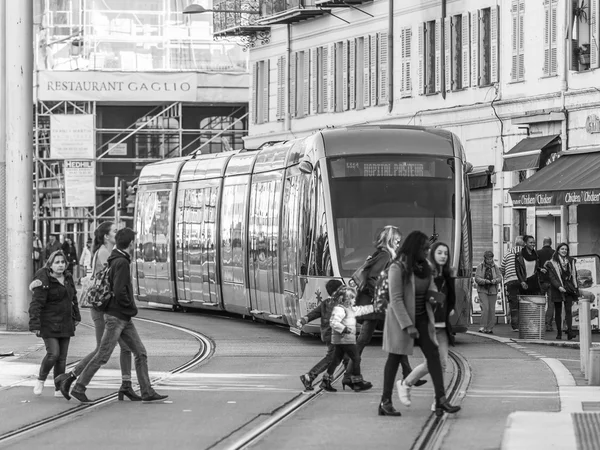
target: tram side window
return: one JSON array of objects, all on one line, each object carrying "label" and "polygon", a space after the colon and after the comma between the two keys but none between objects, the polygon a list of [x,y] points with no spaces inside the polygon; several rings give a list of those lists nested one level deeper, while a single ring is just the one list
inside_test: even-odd
[{"label": "tram side window", "polygon": [[318,276],[333,276],[333,271],[331,261],[327,228],[327,220],[325,208],[324,194],[322,188],[322,183],[320,182],[318,191],[318,199],[316,213],[316,218],[315,237],[313,243],[314,247],[312,264],[313,262],[313,273]]},{"label": "tram side window", "polygon": [[[243,268],[243,257],[242,238],[245,209],[246,197],[247,194],[246,185],[237,185],[235,189],[231,229],[231,240],[232,262],[232,267]],[[237,279],[236,282],[243,282],[243,279]]]},{"label": "tram side window", "polygon": [[[283,272],[292,275],[297,275],[297,268],[298,242],[299,210],[298,199],[300,195],[301,177],[297,176],[286,179],[284,198],[283,202],[285,206],[282,211],[283,215],[282,230],[282,246],[281,250],[282,268]],[[288,280],[288,284],[284,288],[291,290],[294,288],[290,278],[284,277],[284,281]]]},{"label": "tram side window", "polygon": [[141,235],[140,239],[141,243],[141,256],[144,261],[149,262],[154,261],[155,256],[154,237],[154,218],[156,211],[156,192],[146,192],[143,200],[143,211],[144,217],[140,233]]},{"label": "tram side window", "polygon": [[316,179],[313,175],[309,180],[305,180],[301,203],[302,207],[301,214],[301,224],[300,229],[304,236],[299,236],[301,248],[300,253],[301,275],[314,275],[314,271],[311,268],[310,263],[314,223],[315,185]]},{"label": "tram side window", "polygon": [[221,209],[222,213],[221,222],[221,255],[223,270],[222,276],[224,281],[229,282],[233,281],[233,274],[231,270],[232,262],[232,245],[233,223],[233,215],[236,187],[237,186],[225,186],[223,190],[222,205]]},{"label": "tram side window", "polygon": [[156,246],[155,257],[157,262],[166,262],[168,259],[169,225],[169,211],[170,191],[161,191],[157,193],[157,206],[155,216],[155,238]]}]

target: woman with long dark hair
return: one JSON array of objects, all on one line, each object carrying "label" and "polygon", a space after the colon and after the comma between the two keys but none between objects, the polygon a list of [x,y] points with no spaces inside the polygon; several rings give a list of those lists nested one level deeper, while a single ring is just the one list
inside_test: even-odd
[{"label": "woman with long dark hair", "polygon": [[[102,222],[94,232],[94,239],[92,249],[92,278],[98,275],[107,263],[107,261],[115,245],[116,225],[111,222]],[[104,315],[103,311],[98,311],[94,308],[90,308],[90,313],[95,327],[96,335],[96,348],[78,363],[69,374],[65,374],[60,377],[60,390],[65,398],[70,399],[69,389],[72,383],[81,373],[97,352],[103,335],[105,326]],[[132,361],[132,353],[125,343],[119,340],[119,344],[121,349],[120,356],[120,364],[122,376],[122,384],[119,390],[119,400],[123,400],[124,396],[128,397],[131,401],[142,401],[141,397],[133,390],[131,381]]]},{"label": "woman with long dark hair", "polygon": [[34,394],[38,396],[42,394],[44,384],[52,368],[54,371],[55,397],[61,397],[58,385],[59,376],[65,372],[67,355],[70,339],[75,333],[75,328],[81,319],[77,301],[76,290],[72,275],[66,269],[68,263],[63,250],[57,250],[50,255],[44,267],[36,273],[32,289],[33,293],[32,299],[29,309],[29,329],[44,340],[46,348],[46,354],[42,362],[37,380],[34,387]]},{"label": "woman with long dark hair", "polygon": [[551,259],[545,263],[545,268],[547,269],[550,281],[550,288],[549,292],[550,298],[555,307],[555,321],[557,329],[557,340],[562,339],[562,311],[564,303],[566,326],[567,324],[567,339],[571,340],[577,335],[572,329],[572,305],[574,301],[578,301],[579,294],[578,283],[578,279],[575,261],[569,254],[569,246],[565,243],[561,243],[557,247]]},{"label": "woman with long dark hair", "polygon": [[435,323],[433,310],[426,295],[432,284],[432,270],[427,260],[430,245],[428,237],[420,231],[413,231],[407,237],[400,249],[398,257],[391,264],[389,270],[389,304],[387,310],[383,335],[383,350],[387,352],[388,356],[384,370],[383,393],[379,407],[379,415],[401,416],[401,413],[394,408],[391,399],[397,371],[403,356],[412,355],[414,344],[419,345],[427,361],[428,368],[435,388],[436,415],[441,415],[445,412],[456,413],[461,407],[450,405],[445,396],[442,370],[435,330]]}]

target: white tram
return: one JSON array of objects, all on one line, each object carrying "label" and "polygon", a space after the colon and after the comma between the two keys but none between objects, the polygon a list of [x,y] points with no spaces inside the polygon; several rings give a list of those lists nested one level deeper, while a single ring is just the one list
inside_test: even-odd
[{"label": "white tram", "polygon": [[[471,289],[471,236],[467,176],[468,166],[462,146],[453,133],[437,129],[401,126],[357,126],[346,128],[322,130],[307,138],[264,145],[258,150],[231,152],[168,160],[143,167],[139,180],[134,224],[138,235],[134,268],[134,290],[138,300],[157,306],[223,310],[291,326],[327,295],[324,286],[331,277],[346,280],[374,249],[373,238],[384,225],[397,225],[405,236],[416,228],[449,244],[452,264],[457,268],[457,313],[453,317],[456,331],[464,331],[469,322]],[[318,332],[318,323],[305,325],[304,332]]]}]

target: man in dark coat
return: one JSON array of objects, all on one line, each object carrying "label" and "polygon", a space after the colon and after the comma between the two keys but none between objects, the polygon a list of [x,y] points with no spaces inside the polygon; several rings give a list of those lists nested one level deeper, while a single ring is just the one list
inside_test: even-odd
[{"label": "man in dark coat", "polygon": [[[550,287],[550,280],[546,269],[544,268],[547,261],[550,261],[554,253],[554,249],[552,249],[552,239],[546,236],[543,240],[543,247],[537,251],[540,268],[539,280],[541,292],[542,295],[546,295]],[[550,300],[550,296],[547,297],[547,309],[545,317],[546,331],[553,331],[552,325],[554,313],[554,302]]]},{"label": "man in dark coat", "polygon": [[54,234],[50,234],[48,242],[44,250],[44,262],[49,258],[52,253],[58,250],[61,250],[62,248],[61,244],[58,238],[58,235]]}]

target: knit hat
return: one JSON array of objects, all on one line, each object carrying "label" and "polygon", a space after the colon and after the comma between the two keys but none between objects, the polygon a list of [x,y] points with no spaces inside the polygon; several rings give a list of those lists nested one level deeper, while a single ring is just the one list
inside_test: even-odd
[{"label": "knit hat", "polygon": [[483,258],[493,258],[494,256],[493,252],[488,250],[489,251],[485,251],[483,256],[485,257]]}]

